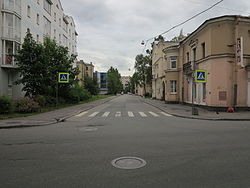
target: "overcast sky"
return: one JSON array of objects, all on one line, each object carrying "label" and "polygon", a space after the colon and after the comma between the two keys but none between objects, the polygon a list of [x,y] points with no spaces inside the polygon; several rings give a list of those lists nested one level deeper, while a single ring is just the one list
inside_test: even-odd
[{"label": "overcast sky", "polygon": [[[122,75],[132,75],[136,55],[142,53],[143,49],[140,41],[156,36],[177,24],[182,22],[219,1],[220,0],[61,0],[63,8],[66,14],[73,16],[76,24],[76,29],[79,35],[77,48],[78,52],[78,59],[83,59],[86,63],[93,62],[96,71],[107,71],[110,66],[116,67]],[[210,18],[228,14],[234,14],[248,16],[250,15],[250,0],[224,0],[221,4],[180,27],[179,27],[164,35],[166,40],[170,40],[175,36],[179,35],[180,30],[183,29],[184,34],[190,33],[206,20]]]}]

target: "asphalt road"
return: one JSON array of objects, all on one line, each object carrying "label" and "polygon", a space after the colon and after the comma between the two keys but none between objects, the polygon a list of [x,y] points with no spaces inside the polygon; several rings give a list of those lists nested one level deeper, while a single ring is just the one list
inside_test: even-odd
[{"label": "asphalt road", "polygon": [[[0,188],[18,187],[23,188],[79,188],[176,188],[225,188],[250,188],[250,122],[220,122],[177,118],[163,113],[158,109],[141,102],[137,96],[123,95],[105,104],[73,117],[62,123],[48,126],[18,129],[0,130]],[[130,170],[117,168],[111,165],[112,160],[125,156],[140,157],[148,163],[144,167]]]}]

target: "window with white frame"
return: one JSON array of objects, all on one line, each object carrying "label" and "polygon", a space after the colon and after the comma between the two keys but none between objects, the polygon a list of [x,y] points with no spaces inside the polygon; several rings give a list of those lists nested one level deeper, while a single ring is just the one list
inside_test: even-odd
[{"label": "window with white frame", "polygon": [[38,13],[37,15],[37,19],[36,22],[37,20],[37,25],[39,25],[40,21],[40,17]]},{"label": "window with white frame", "polygon": [[50,15],[51,13],[51,2],[48,0],[44,0],[44,8]]},{"label": "window with white frame", "polygon": [[44,18],[44,35],[51,36],[51,23],[46,17],[42,17]]},{"label": "window with white frame", "polygon": [[31,9],[29,5],[27,7],[27,16],[30,17],[31,17]]},{"label": "window with white frame", "polygon": [[177,56],[171,56],[170,59],[170,68],[173,69],[177,69]]},{"label": "window with white frame", "polygon": [[171,90],[170,91],[171,94],[176,94],[177,92],[177,81],[175,80],[170,80],[171,89],[170,87]]}]

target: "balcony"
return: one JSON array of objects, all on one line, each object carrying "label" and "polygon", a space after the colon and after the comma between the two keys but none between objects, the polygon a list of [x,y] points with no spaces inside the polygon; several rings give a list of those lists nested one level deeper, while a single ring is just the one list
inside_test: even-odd
[{"label": "balcony", "polygon": [[20,42],[21,42],[21,32],[17,30],[12,27],[2,27],[3,35],[3,37],[9,39],[14,40]]},{"label": "balcony", "polygon": [[6,54],[2,54],[2,59],[3,57],[2,62],[2,63],[1,67],[6,68],[17,68],[16,61],[15,62],[14,57]]},{"label": "balcony", "polygon": [[21,0],[2,0],[2,9],[5,10],[10,11],[8,12],[13,12],[19,15],[21,15]]},{"label": "balcony", "polygon": [[187,74],[185,75],[190,74],[193,72],[192,66],[192,62],[190,61],[188,62],[183,64],[183,70],[184,74]]}]

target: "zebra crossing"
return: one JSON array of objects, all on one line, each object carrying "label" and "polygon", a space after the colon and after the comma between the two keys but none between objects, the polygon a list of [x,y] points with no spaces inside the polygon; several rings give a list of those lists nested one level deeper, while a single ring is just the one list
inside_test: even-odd
[{"label": "zebra crossing", "polygon": [[162,111],[157,113],[157,112],[148,111],[146,112],[141,111],[135,112],[131,111],[123,112],[120,111],[112,112],[109,111],[101,112],[98,111],[94,112],[85,111],[80,113],[74,116],[77,117],[87,117],[92,118],[97,117],[101,117],[105,118],[110,117],[117,117],[115,118],[124,117],[128,117],[132,118],[136,117],[140,117],[144,118],[149,117],[158,117],[162,116],[171,117],[172,115]]}]

